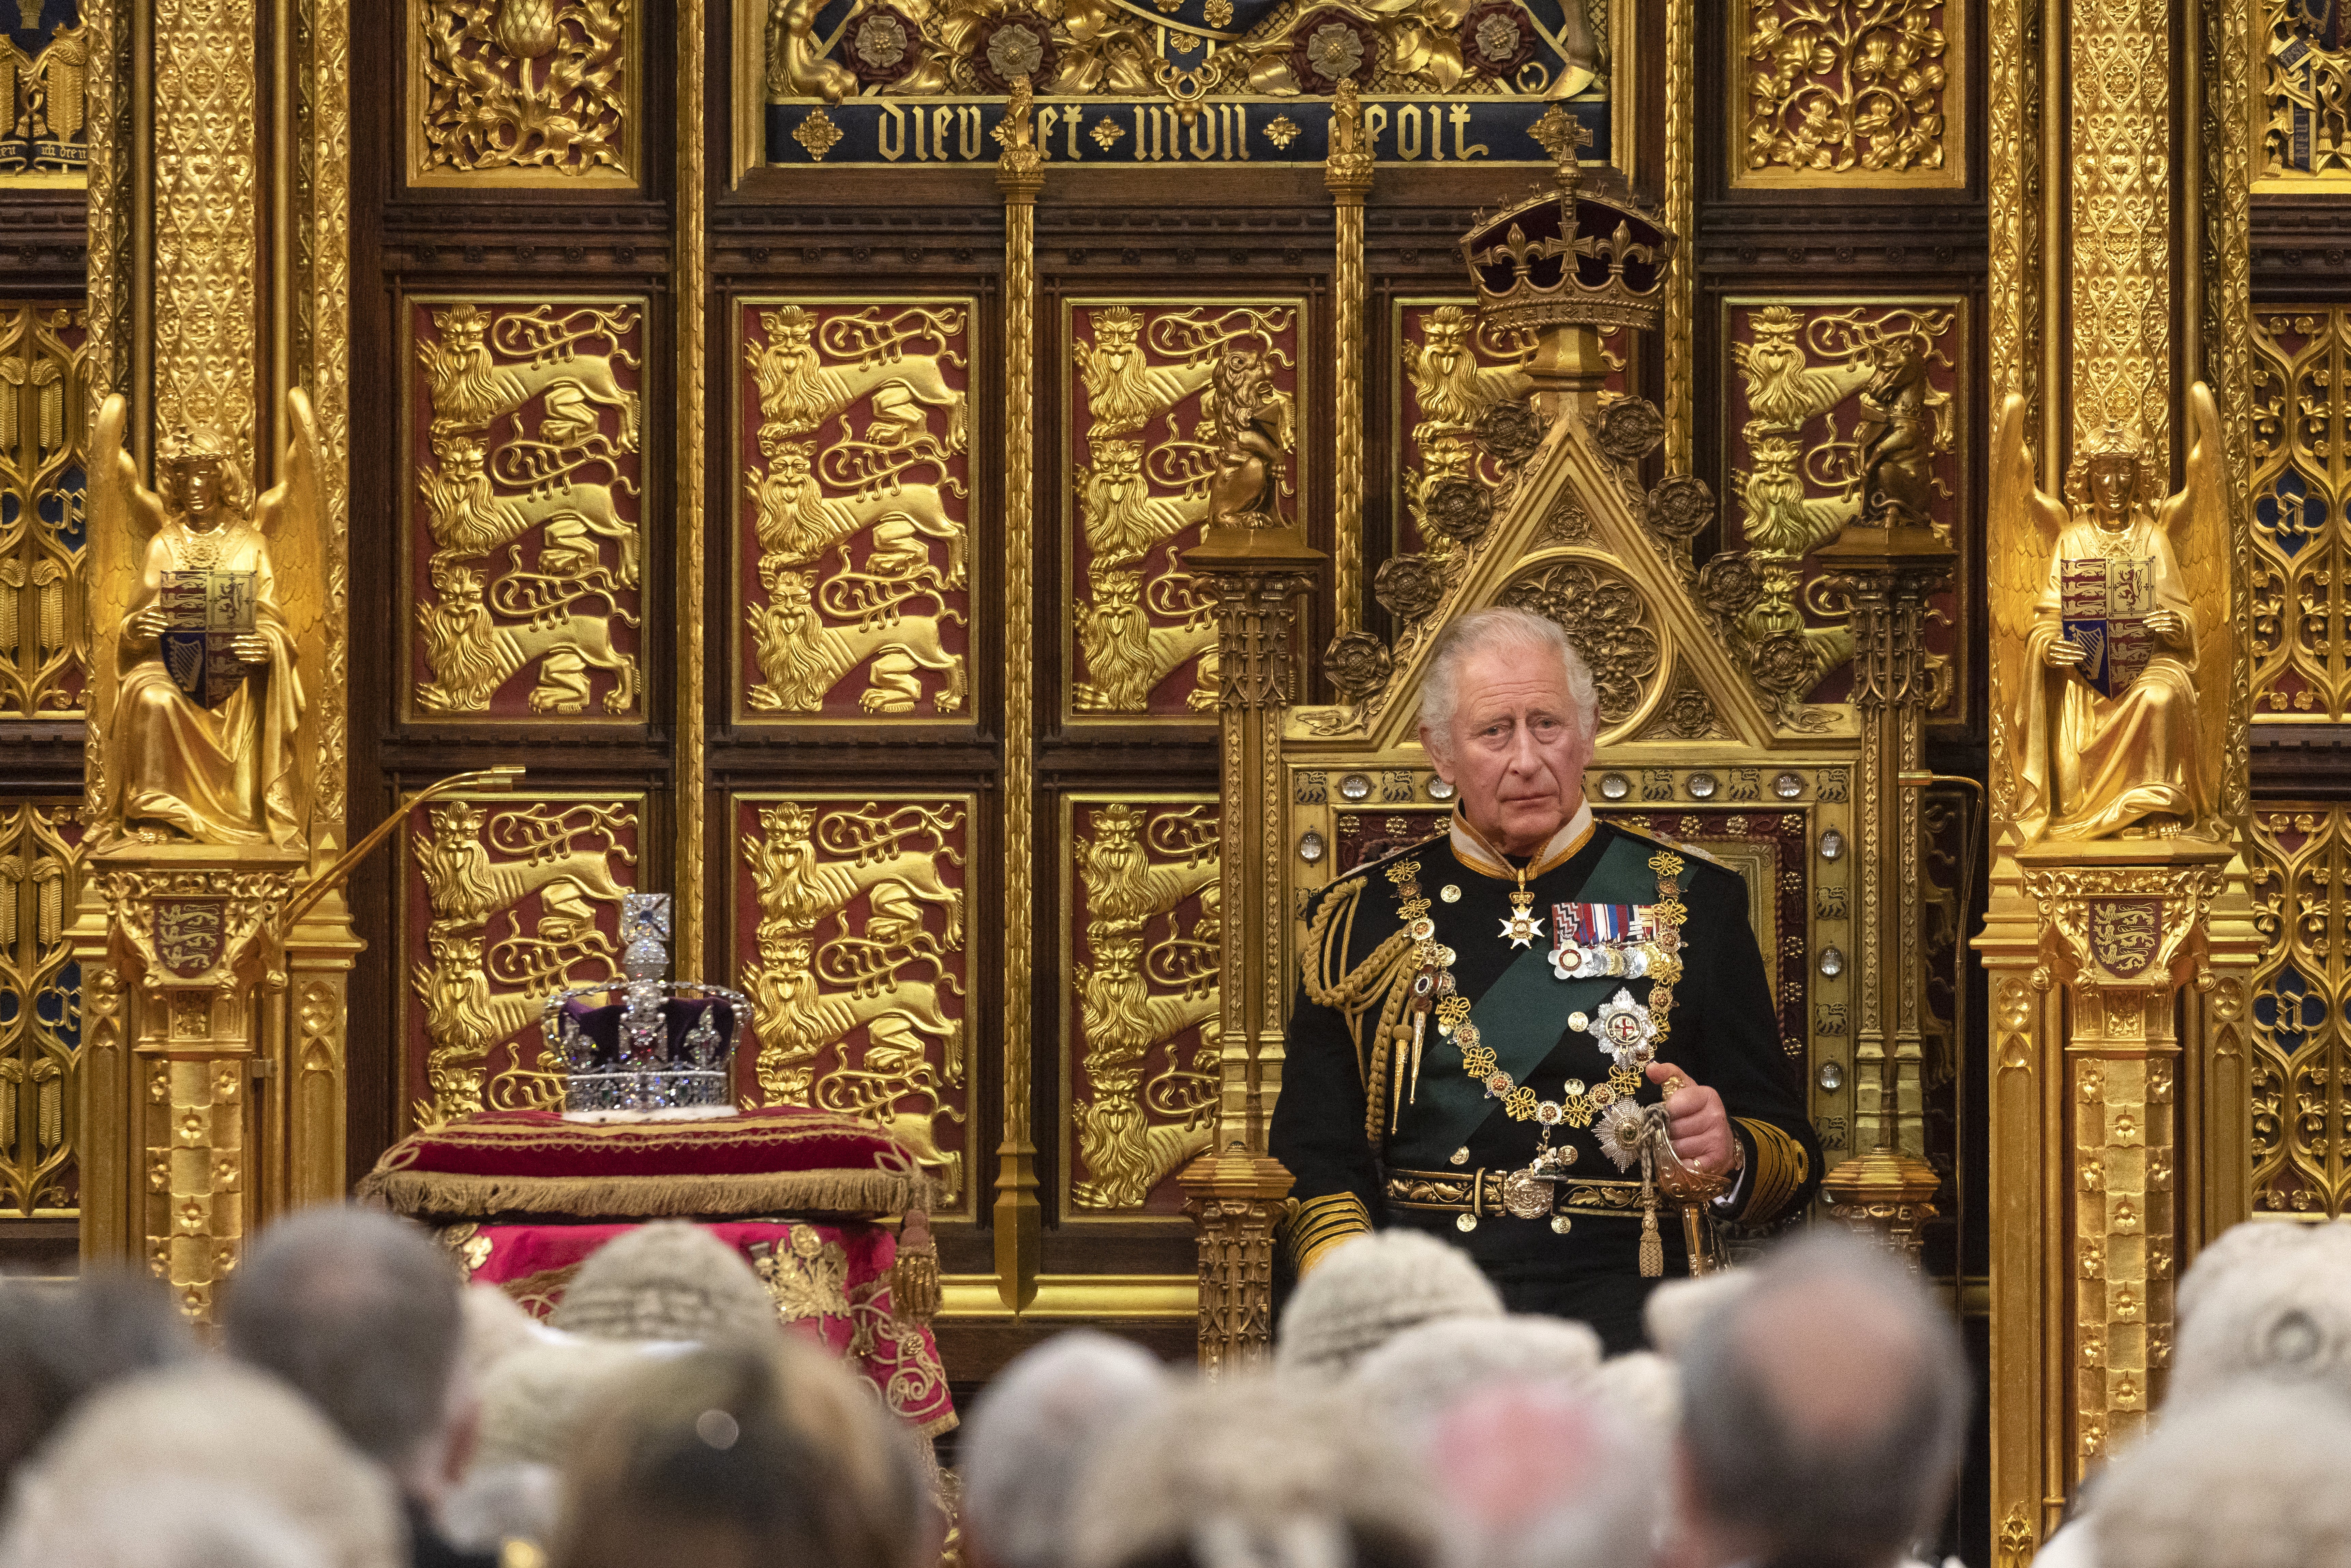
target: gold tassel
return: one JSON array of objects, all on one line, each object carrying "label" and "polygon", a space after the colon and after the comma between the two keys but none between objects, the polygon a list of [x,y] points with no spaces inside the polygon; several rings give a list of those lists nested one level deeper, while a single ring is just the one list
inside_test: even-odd
[{"label": "gold tassel", "polygon": [[1642,1278],[1661,1278],[1663,1274],[1663,1249],[1657,1220],[1657,1200],[1654,1182],[1654,1155],[1645,1145],[1642,1158],[1643,1178],[1642,1192],[1643,1212],[1642,1231],[1639,1249],[1639,1273]]},{"label": "gold tassel", "polygon": [[929,1322],[939,1312],[942,1303],[937,1254],[925,1209],[908,1209],[902,1222],[896,1258],[892,1275],[893,1314],[901,1322],[915,1327]]}]

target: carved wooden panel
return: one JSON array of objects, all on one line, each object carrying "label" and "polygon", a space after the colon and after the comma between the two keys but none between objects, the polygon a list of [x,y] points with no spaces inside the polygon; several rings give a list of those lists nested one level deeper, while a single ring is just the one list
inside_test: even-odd
[{"label": "carved wooden panel", "polygon": [[87,88],[89,71],[88,39],[79,0],[14,0],[0,8],[0,187],[33,185],[82,186],[86,178],[89,141]]},{"label": "carved wooden panel", "polygon": [[737,573],[744,607],[735,630],[737,721],[970,721],[971,518],[975,465],[971,444],[973,299],[754,298],[737,303],[735,439],[741,476],[735,492]]},{"label": "carved wooden panel", "polygon": [[1732,85],[1729,163],[1733,186],[1957,189],[1966,185],[1966,5],[1946,0],[1735,0],[1728,39],[1731,53],[1727,74]]},{"label": "carved wooden panel", "polygon": [[407,173],[411,185],[571,188],[632,186],[638,183],[641,110],[640,0],[408,0]]},{"label": "carved wooden panel", "polygon": [[74,1162],[80,1119],[78,1092],[81,1039],[81,978],[64,933],[78,896],[82,834],[78,802],[29,801],[0,806],[0,1218],[74,1212],[78,1204],[78,1176]]},{"label": "carved wooden panel", "polygon": [[2259,141],[2252,168],[2255,192],[2317,192],[2351,185],[2351,36],[2346,36],[2340,13],[2332,5],[2314,5],[2306,0],[2255,0],[2257,19],[2253,31],[2259,58],[2253,131]]},{"label": "carved wooden panel", "polygon": [[1062,798],[1062,1101],[1070,1108],[1063,1130],[1064,1213],[1075,1218],[1117,1214],[1177,1215],[1183,1211],[1175,1175],[1212,1140],[1217,1101],[1218,972],[1221,956],[1218,817],[1213,795],[1080,794]]},{"label": "carved wooden panel", "polygon": [[[1218,440],[1208,383],[1218,360],[1230,350],[1247,350],[1265,356],[1274,390],[1295,408],[1307,346],[1301,303],[1296,300],[1207,301],[1081,299],[1066,303],[1064,321],[1070,357],[1064,381],[1066,561],[1068,706],[1072,720],[1184,719],[1212,715],[1215,622],[1211,603],[1182,562],[1207,519]],[[1289,423],[1281,496],[1291,515],[1309,481],[1294,416]]]},{"label": "carved wooden panel", "polygon": [[734,983],[752,999],[756,1053],[737,1069],[746,1090],[754,1079],[762,1103],[808,1104],[874,1121],[914,1152],[942,1189],[941,1213],[968,1214],[975,1199],[968,1169],[971,1062],[969,859],[975,797],[967,794],[920,798],[799,792],[737,794],[729,804],[738,851],[732,871]]},{"label": "carved wooden panel", "polygon": [[[1723,549],[1699,572],[1698,598],[1729,628],[1734,651],[1785,717],[1811,728],[1804,705],[1842,700],[1849,688],[1852,638],[1846,609],[1813,564],[1812,553],[1857,517],[1899,517],[1932,525],[1970,559],[1975,525],[1968,485],[1966,422],[1972,399],[1966,303],[1960,298],[1873,298],[1730,297],[1725,302]],[[1964,570],[1934,602],[1928,637],[1933,719],[1961,719],[1968,685],[1966,626],[1976,601],[1973,575]]]},{"label": "carved wooden panel", "polygon": [[2252,1109],[2252,1207],[2258,1212],[2340,1216],[2351,1193],[2351,1035],[2346,1030],[2346,1007],[2351,1007],[2351,811],[2337,804],[2260,801],[2253,812],[2252,892],[2257,925],[2270,944],[2255,967],[2251,1072]]},{"label": "carved wooden panel", "polygon": [[544,1105],[560,1100],[560,1082],[539,1067],[540,1004],[561,988],[613,980],[621,975],[620,899],[638,887],[645,796],[627,791],[530,792],[444,797],[410,810],[402,846],[399,974],[403,1097],[410,1125],[426,1124],[472,1112]]},{"label": "carved wooden panel", "polygon": [[[1389,395],[1393,554],[1424,551],[1441,556],[1452,548],[1451,541],[1422,527],[1423,496],[1427,486],[1445,477],[1473,474],[1490,484],[1498,476],[1481,464],[1476,437],[1479,422],[1495,404],[1530,396],[1531,386],[1522,372],[1536,346],[1531,332],[1487,330],[1476,322],[1474,298],[1466,296],[1395,300],[1389,337],[1393,371]],[[1626,332],[1617,328],[1602,335],[1603,352],[1610,367],[1606,390],[1621,393],[1626,390]]]},{"label": "carved wooden panel", "polygon": [[85,538],[84,500],[87,481],[85,348],[88,316],[77,304],[0,305],[0,717],[69,716],[79,713],[86,657],[80,576]]},{"label": "carved wooden panel", "polygon": [[2253,333],[2252,425],[2254,716],[2264,723],[2339,723],[2351,707],[2351,308],[2317,307],[2291,310],[2256,310]]},{"label": "carved wooden panel", "polygon": [[411,474],[403,494],[410,720],[642,722],[645,540],[644,300],[624,298],[534,299],[432,294],[409,298],[404,441]]}]

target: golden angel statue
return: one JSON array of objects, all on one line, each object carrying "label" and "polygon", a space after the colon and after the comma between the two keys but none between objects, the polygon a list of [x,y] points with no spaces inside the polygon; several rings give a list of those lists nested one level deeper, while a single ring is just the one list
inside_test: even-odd
[{"label": "golden angel statue", "polygon": [[89,614],[92,637],[92,724],[103,726],[103,803],[97,846],[181,841],[307,848],[309,765],[301,744],[306,704],[300,669],[321,663],[326,589],[316,431],[308,397],[298,388],[287,394],[288,444],[283,481],[256,501],[230,445],[212,430],[179,430],[165,442],[155,465],[161,495],[144,488],[123,443],[128,404],[119,394],[105,400],[96,429],[90,494]]},{"label": "golden angel statue", "polygon": [[[2161,500],[2152,464],[2114,426],[2077,452],[2065,486],[2074,509],[2037,489],[2033,456],[2024,441],[2024,400],[2011,394],[2003,405],[1993,441],[1991,501],[1994,538],[2038,539],[2038,549],[1994,549],[1991,610],[2007,695],[2017,842],[2217,834],[2216,748],[2225,730],[2228,680],[2225,650],[2231,593],[2221,426],[2210,389],[2200,382],[2190,390],[2191,443],[2183,489]],[[2225,663],[2199,685],[2199,649],[2218,649]]]}]

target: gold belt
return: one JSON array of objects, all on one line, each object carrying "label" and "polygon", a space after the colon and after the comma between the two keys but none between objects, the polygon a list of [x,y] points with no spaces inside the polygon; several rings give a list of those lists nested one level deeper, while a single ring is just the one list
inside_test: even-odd
[{"label": "gold belt", "polygon": [[[1505,1184],[1513,1173],[1499,1169],[1458,1170],[1437,1172],[1398,1169],[1391,1172],[1385,1191],[1389,1203],[1396,1208],[1452,1213],[1480,1218],[1501,1218],[1512,1212],[1505,1205]],[[1637,1218],[1642,1209],[1642,1184],[1637,1181],[1560,1181],[1553,1185],[1552,1215]]]}]

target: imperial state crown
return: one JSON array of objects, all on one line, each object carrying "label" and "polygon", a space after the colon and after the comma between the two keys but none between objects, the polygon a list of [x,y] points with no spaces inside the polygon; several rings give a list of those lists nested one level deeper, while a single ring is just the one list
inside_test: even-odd
[{"label": "imperial state crown", "polygon": [[671,903],[668,894],[624,894],[622,918],[622,978],[567,988],[549,998],[540,1013],[547,1061],[560,1064],[566,1112],[658,1110],[731,1105],[730,1063],[741,1019],[749,1013],[748,1000],[737,991],[693,981],[666,981]]},{"label": "imperial state crown", "polygon": [[1540,188],[1492,214],[1479,213],[1460,244],[1479,295],[1479,319],[1496,329],[1580,325],[1604,331],[1617,328],[1655,329],[1662,316],[1667,276],[1677,238],[1635,197],[1583,185],[1579,150],[1591,134],[1556,106],[1531,131],[1552,154],[1557,169],[1556,189]]}]

